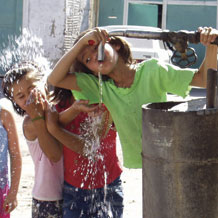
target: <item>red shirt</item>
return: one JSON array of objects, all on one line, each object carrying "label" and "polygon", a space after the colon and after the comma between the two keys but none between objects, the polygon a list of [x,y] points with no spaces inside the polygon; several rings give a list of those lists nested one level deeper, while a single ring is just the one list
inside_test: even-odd
[{"label": "red shirt", "polygon": [[[105,184],[109,184],[115,180],[122,172],[122,170],[118,158],[116,154],[116,133],[111,127],[106,136],[101,140],[100,145],[95,155],[95,160],[85,157],[71,150],[65,146],[63,146],[64,158],[64,180],[68,183],[75,187],[85,189],[89,189],[102,188]],[[65,127],[68,131],[78,135],[83,136],[84,133],[81,127],[82,127],[85,122],[88,118],[88,114],[81,112],[74,120]],[[62,108],[56,106],[58,112],[63,111],[68,107]]]}]

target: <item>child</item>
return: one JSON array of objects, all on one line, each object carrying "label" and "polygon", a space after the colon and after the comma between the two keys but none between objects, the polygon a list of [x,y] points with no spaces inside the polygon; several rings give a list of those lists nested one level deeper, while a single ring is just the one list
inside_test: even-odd
[{"label": "child", "polygon": [[46,104],[40,92],[35,88],[42,76],[39,68],[35,65],[31,63],[22,63],[21,65],[10,70],[5,75],[3,81],[3,92],[5,96],[11,100],[17,113],[21,115],[25,115],[23,123],[23,130],[35,168],[35,179],[32,193],[33,197],[32,202],[32,218],[37,218],[57,217],[56,218],[62,217],[62,195],[63,173],[62,149],[59,143],[47,130],[45,122],[45,112]]},{"label": "child", "polygon": [[[63,146],[64,159],[64,191],[63,195],[64,199],[63,206],[63,218],[94,217],[99,218],[110,217],[110,210],[113,218],[121,218],[123,214],[123,194],[120,176],[122,172],[116,152],[116,132],[111,127],[112,120],[108,111],[103,106],[93,120],[87,113],[97,109],[95,106],[88,106],[86,101],[75,101],[72,94],[69,90],[55,88],[51,100],[59,102],[56,107],[60,113],[59,120],[67,125],[65,125],[66,130],[71,131],[72,133],[80,135],[86,141],[85,145],[90,144],[91,148],[95,142],[92,136],[92,130],[93,121],[99,118],[102,120],[99,124],[99,131],[96,130],[96,126],[93,127],[96,132],[100,142],[99,147],[92,153],[83,156],[71,150],[65,146]],[[56,132],[51,133],[55,136]]]},{"label": "child", "polygon": [[[181,69],[172,65],[164,63],[155,59],[147,60],[137,65],[133,64],[130,49],[127,43],[118,37],[109,38],[108,34],[105,30],[97,28],[89,31],[81,35],[71,50],[62,57],[48,77],[48,80],[52,85],[73,90],[76,98],[85,99],[89,99],[91,103],[99,102],[99,84],[97,76],[99,72],[108,79],[102,82],[103,102],[110,112],[120,137],[124,158],[124,166],[131,168],[141,168],[142,164],[141,154],[142,148],[142,116],[141,107],[143,104],[155,102],[162,102],[166,101],[168,92],[185,97],[190,89],[189,85],[202,87],[206,87],[206,74],[208,68],[217,68],[217,46],[209,44],[218,36],[218,31],[211,28],[199,28],[201,43],[207,46],[205,58],[199,69]],[[98,62],[97,55],[97,49],[100,41],[106,44],[104,52],[105,58],[103,62]],[[72,66],[76,72],[82,71],[85,73],[68,73]]]},{"label": "child", "polygon": [[[0,139],[1,143],[0,148],[1,146],[0,153],[0,210],[0,218],[10,218],[10,212],[16,208],[17,204],[17,195],[21,174],[21,153],[20,153],[18,137],[15,122],[11,112],[10,111],[10,107],[9,103],[7,99],[4,98],[0,100]],[[8,150],[10,157],[10,175],[11,177],[10,186],[9,188],[8,173]]]}]

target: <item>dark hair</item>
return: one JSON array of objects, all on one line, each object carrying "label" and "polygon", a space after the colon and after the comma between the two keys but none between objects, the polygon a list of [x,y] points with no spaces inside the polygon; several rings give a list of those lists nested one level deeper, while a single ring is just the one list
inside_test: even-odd
[{"label": "dark hair", "polygon": [[13,104],[13,106],[16,112],[22,116],[25,114],[25,111],[17,105],[13,98],[12,87],[14,83],[19,81],[20,80],[26,75],[29,73],[34,72],[36,73],[33,75],[35,80],[38,81],[42,78],[43,75],[40,68],[34,63],[30,62],[23,62],[19,64],[14,66],[9,70],[7,72],[4,76],[2,83],[2,87],[4,96],[10,100]]},{"label": "dark hair", "polygon": [[[125,63],[132,64],[133,62],[132,54],[130,48],[129,44],[123,39],[117,36],[114,36],[110,38],[109,44],[111,45],[118,46],[116,45],[120,46],[120,48],[118,52],[118,55],[122,57]],[[74,71],[78,72],[82,72],[90,74],[93,74],[93,72],[89,69],[82,63],[80,62],[76,59],[74,63]],[[87,33],[92,30],[90,30],[90,29],[83,32],[78,36],[74,42],[75,45],[80,39],[81,38]],[[109,77],[105,75],[102,75],[102,79],[105,80],[109,79]]]},{"label": "dark hair", "polygon": [[71,91],[67,89],[56,87],[54,87],[49,85],[48,96],[49,101],[56,104],[59,104],[59,107],[61,107],[65,108],[68,104],[70,100],[73,96]]}]

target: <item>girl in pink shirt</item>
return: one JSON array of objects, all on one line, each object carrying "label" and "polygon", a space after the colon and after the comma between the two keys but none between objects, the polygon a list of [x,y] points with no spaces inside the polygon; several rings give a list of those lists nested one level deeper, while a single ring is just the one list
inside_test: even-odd
[{"label": "girl in pink shirt", "polygon": [[[62,218],[62,197],[63,175],[63,169],[62,146],[57,139],[50,134],[47,128],[46,122],[48,115],[51,111],[50,107],[44,97],[41,91],[39,91],[39,82],[42,78],[42,73],[39,67],[32,63],[26,62],[14,67],[5,74],[3,81],[3,92],[6,97],[11,100],[17,113],[23,116],[25,115],[23,123],[23,132],[27,142],[31,156],[33,160],[35,168],[35,177],[32,195],[33,195],[32,204],[32,218],[46,218],[51,217]],[[76,142],[79,148],[81,142],[76,138],[68,134],[57,126],[58,130],[56,136],[60,141],[66,139],[73,144],[67,143],[73,147]]]}]

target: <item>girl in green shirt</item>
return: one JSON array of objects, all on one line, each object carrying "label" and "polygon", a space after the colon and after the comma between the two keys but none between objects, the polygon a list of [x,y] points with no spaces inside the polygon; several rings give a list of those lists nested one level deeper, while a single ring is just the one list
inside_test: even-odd
[{"label": "girl in green shirt", "polygon": [[[142,164],[141,152],[142,148],[142,116],[141,105],[154,102],[162,102],[166,101],[168,92],[185,97],[190,89],[189,85],[201,87],[206,87],[207,73],[207,68],[217,68],[217,46],[209,44],[218,36],[218,30],[205,27],[199,29],[201,43],[207,46],[205,58],[199,69],[182,69],[173,65],[164,63],[156,59],[147,60],[139,64],[134,64],[128,43],[117,37],[109,37],[106,30],[97,28],[89,30],[79,36],[74,45],[60,60],[56,65],[51,73],[48,77],[48,82],[55,86],[73,90],[75,96],[79,99],[89,99],[90,103],[100,102],[99,93],[99,82],[97,77],[100,71],[103,78],[102,87],[102,101],[110,111],[119,135],[123,151],[124,161],[124,166],[130,168],[141,168]],[[105,46],[104,55],[105,57],[103,62],[99,62],[97,58],[98,45],[102,41]],[[69,73],[72,66],[75,71],[85,73]]]}]

